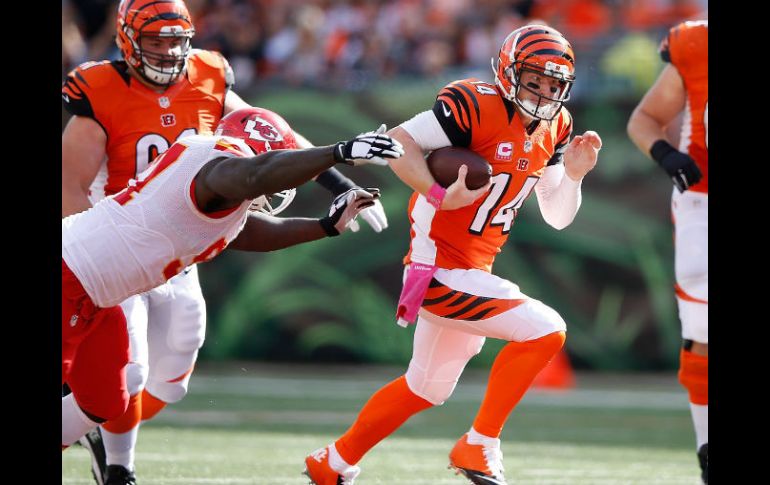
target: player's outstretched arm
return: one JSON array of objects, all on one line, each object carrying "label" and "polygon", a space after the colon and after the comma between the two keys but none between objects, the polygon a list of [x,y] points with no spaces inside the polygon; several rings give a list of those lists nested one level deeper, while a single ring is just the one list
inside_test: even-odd
[{"label": "player's outstretched arm", "polygon": [[196,202],[205,210],[220,210],[240,204],[242,201],[296,187],[337,163],[360,165],[369,163],[380,164],[387,164],[384,158],[397,158],[404,154],[400,144],[388,136],[380,133],[368,132],[359,135],[348,141],[344,141],[330,146],[298,150],[278,150],[266,152],[253,157],[218,158],[213,160],[204,166],[196,177]]},{"label": "player's outstretched arm", "polygon": [[339,195],[335,199],[330,207],[328,215],[320,219],[296,218],[280,218],[256,212],[250,214],[243,229],[236,239],[229,244],[228,248],[232,249],[257,252],[268,252],[327,237],[337,236],[346,230],[362,210],[372,206],[379,197],[379,189],[375,188],[360,189],[356,188]]}]

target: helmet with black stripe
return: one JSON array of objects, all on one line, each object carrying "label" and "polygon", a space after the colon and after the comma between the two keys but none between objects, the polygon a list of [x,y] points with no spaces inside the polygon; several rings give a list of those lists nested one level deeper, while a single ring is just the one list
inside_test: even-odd
[{"label": "helmet with black stripe", "polygon": [[[497,63],[492,58],[492,68],[495,73],[496,83],[502,91],[504,96],[533,118],[551,120],[557,116],[564,102],[568,100],[571,87],[575,79],[575,56],[571,45],[561,33],[550,27],[542,25],[526,25],[511,32],[506,38],[499,52]],[[522,74],[528,71],[543,76],[555,79],[551,96],[545,96],[538,90],[521,82]],[[520,97],[522,89],[536,96],[537,102],[532,101],[532,96]]]}]

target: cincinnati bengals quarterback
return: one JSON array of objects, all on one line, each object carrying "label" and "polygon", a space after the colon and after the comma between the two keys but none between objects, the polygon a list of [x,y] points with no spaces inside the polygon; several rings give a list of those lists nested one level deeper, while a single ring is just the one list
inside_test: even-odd
[{"label": "cincinnati bengals quarterback", "polygon": [[[675,230],[675,290],[682,329],[683,346],[680,352],[679,381],[688,392],[695,433],[697,454],[703,482],[708,484],[708,20],[685,21],[673,27],[662,41],[658,51],[666,65],[656,81],[633,111],[627,126],[629,136],[639,149],[658,163],[673,181],[671,212]],[[683,111],[683,119],[679,145],[676,149],[666,139],[665,128]]]},{"label": "cincinnati bengals quarterback", "polygon": [[[117,6],[116,41],[122,56],[121,60],[83,63],[68,74],[62,88],[62,105],[72,115],[62,135],[62,216],[83,211],[99,200],[120,191],[175,141],[196,134],[211,134],[223,115],[248,106],[233,90],[233,72],[225,58],[216,52],[191,48],[195,31],[189,11],[182,0],[124,0]],[[111,474],[122,477],[110,481],[130,483],[134,465],[134,453],[140,421],[153,418],[167,403],[177,402],[185,396],[192,371],[205,336],[206,310],[196,265],[191,265],[164,285],[128,299],[121,305],[129,321],[132,357],[127,371],[131,402],[124,416],[106,423],[81,441],[93,454],[93,474],[100,485],[109,465]],[[357,185],[334,168],[317,176],[316,181],[336,196]],[[377,233],[388,225],[380,201],[361,214]],[[299,147],[312,147],[311,143],[295,132]]]},{"label": "cincinnati bengals quarterback", "polygon": [[[572,138],[572,118],[564,107],[575,79],[575,56],[569,43],[556,29],[541,25],[527,25],[514,31],[504,40],[494,67],[495,83],[470,78],[453,82],[440,90],[432,109],[418,114],[389,132],[405,147],[405,156],[390,162],[392,170],[415,191],[410,200],[411,246],[404,260],[406,265],[403,288],[397,309],[398,323],[405,326],[417,319],[412,358],[406,373],[377,391],[362,409],[356,421],[340,439],[305,458],[306,473],[316,485],[336,484],[339,478],[350,484],[361,471],[357,464],[365,453],[417,412],[444,402],[452,393],[467,362],[480,351],[487,336],[508,341],[494,362],[485,398],[469,432],[461,437],[449,455],[450,465],[476,484],[505,484],[499,436],[506,419],[538,373],[564,344],[566,324],[555,310],[525,295],[516,284],[491,274],[493,264],[514,225],[517,211],[534,189],[544,220],[559,230],[572,223],[581,202],[581,180],[595,165],[602,140],[592,131]],[[445,190],[432,178],[424,160],[425,153],[448,145],[468,148],[486,158],[494,171],[488,186],[469,191],[463,182],[468,168],[460,167],[457,181]]]},{"label": "cincinnati bengals quarterback", "polygon": [[327,147],[293,150],[296,143],[289,125],[275,113],[255,108],[236,110],[223,118],[215,135],[192,135],[172,144],[148,169],[121,191],[96,203],[93,207],[62,219],[62,383],[67,382],[73,392],[62,398],[62,449],[68,446],[102,422],[124,414],[129,401],[125,368],[129,361],[129,345],[125,314],[119,304],[129,297],[160,285],[192,264],[208,261],[228,247],[250,251],[270,251],[343,233],[362,209],[371,206],[379,195],[378,189],[351,189],[335,199],[327,216],[320,219],[294,218],[280,220],[251,209],[256,199],[303,183],[337,163],[356,165],[368,163],[387,164],[384,157],[397,158],[404,152],[399,143],[383,133],[385,127]]}]

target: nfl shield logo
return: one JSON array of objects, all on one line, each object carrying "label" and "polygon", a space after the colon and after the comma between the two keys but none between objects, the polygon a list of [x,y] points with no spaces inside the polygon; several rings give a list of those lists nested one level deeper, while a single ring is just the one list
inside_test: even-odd
[{"label": "nfl shield logo", "polygon": [[165,109],[166,107],[167,109],[170,105],[170,101],[168,97],[164,96],[158,99],[159,103],[160,106]]},{"label": "nfl shield logo", "polygon": [[527,140],[524,142],[523,149],[525,153],[527,153],[531,152],[532,148],[532,142],[531,140]]}]

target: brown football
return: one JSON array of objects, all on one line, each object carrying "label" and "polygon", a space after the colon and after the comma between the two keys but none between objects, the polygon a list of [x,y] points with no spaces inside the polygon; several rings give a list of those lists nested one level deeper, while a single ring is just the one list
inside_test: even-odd
[{"label": "brown football", "polygon": [[428,156],[427,160],[428,168],[435,179],[442,187],[446,188],[456,181],[459,168],[463,164],[467,165],[468,169],[466,180],[466,186],[472,190],[477,189],[485,185],[489,180],[492,174],[492,167],[485,159],[475,152],[468,149],[457,147],[446,147],[435,150]]}]

